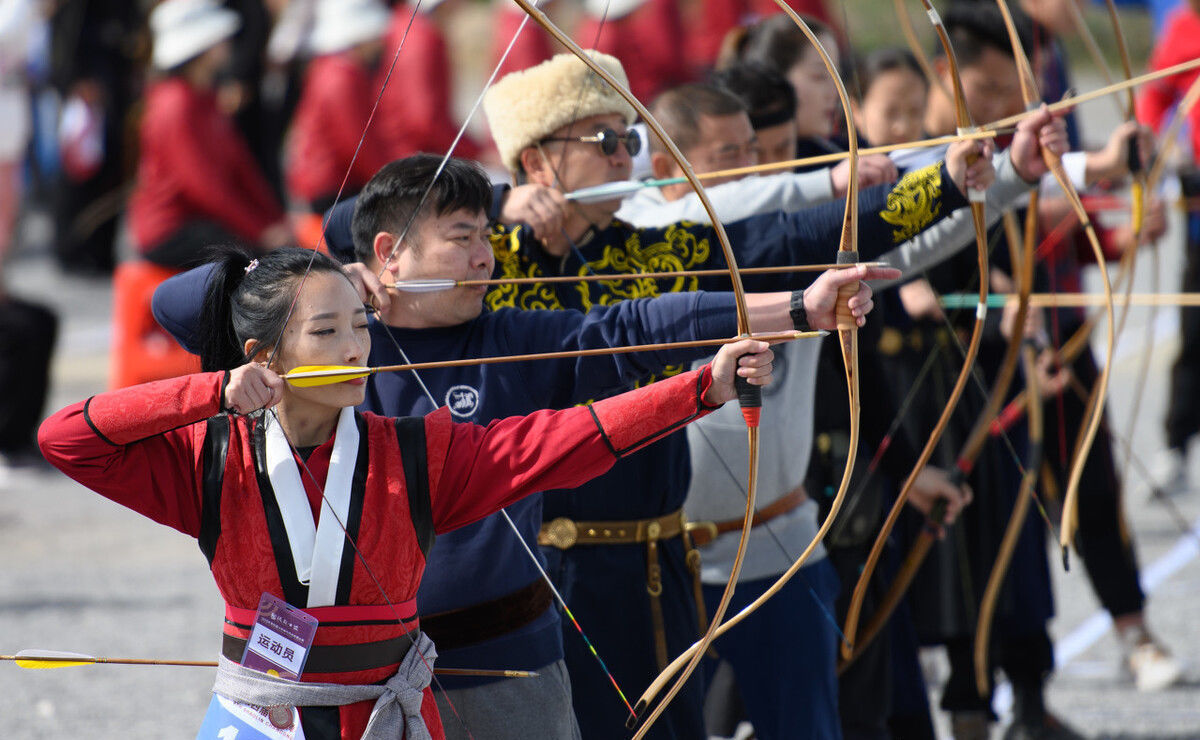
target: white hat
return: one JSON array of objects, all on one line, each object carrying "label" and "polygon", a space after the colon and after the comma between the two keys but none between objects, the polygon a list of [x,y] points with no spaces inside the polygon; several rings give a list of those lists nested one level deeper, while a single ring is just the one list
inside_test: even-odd
[{"label": "white hat", "polygon": [[170,70],[190,60],[235,34],[242,24],[237,12],[222,7],[212,0],[166,0],[154,8],[149,19],[154,41],[152,60],[155,66],[162,70]]},{"label": "white hat", "polygon": [[587,13],[596,18],[614,20],[625,17],[646,4],[647,0],[584,0],[583,4]]},{"label": "white hat", "polygon": [[315,23],[310,43],[310,49],[315,54],[328,54],[347,50],[360,43],[381,38],[386,32],[391,15],[388,9],[377,0],[320,0],[317,7]]},{"label": "white hat", "polygon": [[[493,139],[504,163],[514,174],[518,169],[520,152],[545,138],[558,129],[580,119],[603,114],[620,114],[630,126],[637,117],[635,109],[610,86],[574,55],[569,53],[557,55],[535,66],[508,74],[487,91],[483,104]],[[589,56],[627,89],[628,80],[621,64],[615,57],[595,51],[587,51]]]}]

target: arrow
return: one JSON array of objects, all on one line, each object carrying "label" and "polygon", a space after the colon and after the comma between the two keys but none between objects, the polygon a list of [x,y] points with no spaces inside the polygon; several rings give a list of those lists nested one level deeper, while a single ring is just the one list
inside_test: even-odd
[{"label": "arrow", "polygon": [[[423,278],[399,280],[387,286],[405,292],[432,292],[460,287],[486,287],[504,285],[552,284],[561,283],[630,281],[646,279],[669,279],[694,277],[725,276],[729,274],[727,269],[683,270],[645,273],[593,274],[584,275],[460,280],[446,278]],[[795,272],[817,272],[855,267],[862,265],[868,268],[884,268],[893,266],[885,262],[867,262],[863,263],[850,263],[808,264],[741,268],[740,272],[748,274],[765,274]]]},{"label": "arrow", "polygon": [[[1114,305],[1149,306],[1173,305],[1178,306],[1200,306],[1200,293],[1132,293],[1122,296],[1114,296]],[[1085,293],[1037,293],[1030,296],[1030,305],[1045,307],[1081,307],[1105,305],[1104,295]],[[943,307],[950,309],[974,309],[977,302],[977,296],[962,294],[947,294],[940,299]],[[1016,302],[1018,296],[1011,294],[990,294],[987,302],[988,308],[1001,308],[1009,303]]]},{"label": "arrow", "polygon": [[[565,194],[565,199],[583,204],[623,198],[644,188],[659,187],[688,183],[685,177],[617,181],[584,188]],[[849,152],[836,152],[826,154],[695,174],[700,180],[736,177],[769,172],[792,170],[797,167],[827,164],[847,159]],[[886,154],[895,151],[933,147],[960,141],[993,138],[1015,132],[1015,128],[1008,127],[975,131],[860,149],[859,155]]]},{"label": "arrow", "polygon": [[[364,378],[379,372],[393,372],[453,367],[460,367],[550,359],[571,358],[675,349],[707,347],[735,343],[747,337],[732,337],[728,338],[699,340],[565,351],[412,363],[375,367],[324,365],[311,365],[298,367],[281,377],[296,387],[310,387],[326,385]],[[791,331],[771,333],[751,333],[748,338],[775,343],[785,342],[805,338],[817,338],[826,336],[829,332],[822,330],[812,331]]]},{"label": "arrow", "polygon": [[[34,670],[54,669],[95,664],[136,665],[146,665],[217,668],[216,661],[194,661],[124,658],[105,658],[70,652],[33,649],[21,650],[15,655],[0,655],[0,661],[15,662],[19,667]],[[477,669],[435,668],[433,672],[438,675],[513,678],[531,678],[540,676],[537,672],[531,671],[500,669]]]}]

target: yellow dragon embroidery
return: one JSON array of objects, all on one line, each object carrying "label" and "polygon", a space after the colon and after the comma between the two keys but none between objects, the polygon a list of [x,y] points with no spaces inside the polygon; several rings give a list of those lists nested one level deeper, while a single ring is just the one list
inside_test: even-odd
[{"label": "yellow dragon embroidery", "polygon": [[[688,270],[704,265],[711,257],[710,239],[691,223],[684,222],[667,227],[663,231],[626,228],[624,243],[603,244],[598,257],[577,268],[576,275],[630,274]],[[699,288],[696,276],[670,279],[629,279],[581,282],[574,288],[578,293],[582,309],[586,311],[597,305],[606,306],[630,299],[659,296],[665,293],[691,291]],[[537,277],[545,275],[538,265],[522,256],[520,248],[523,228],[497,225],[490,236],[500,278]],[[533,285],[501,285],[490,290],[485,299],[489,309],[508,308],[561,310],[565,308],[551,285],[538,283]],[[666,377],[683,371],[681,366],[672,366],[656,377]],[[662,239],[643,243],[643,237],[658,237]]]},{"label": "yellow dragon embroidery", "polygon": [[894,243],[898,244],[908,240],[917,234],[939,215],[941,208],[940,196],[942,191],[941,170],[941,163],[935,163],[924,168],[907,173],[896,185],[889,194],[884,208],[879,215],[884,221],[897,227],[892,233]]}]

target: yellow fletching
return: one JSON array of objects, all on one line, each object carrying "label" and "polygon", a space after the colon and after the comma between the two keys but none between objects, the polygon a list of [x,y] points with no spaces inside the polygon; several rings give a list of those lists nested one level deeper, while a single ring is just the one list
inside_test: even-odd
[{"label": "yellow fletching", "polygon": [[294,387],[310,387],[328,385],[366,377],[375,372],[373,368],[350,366],[315,365],[311,366],[302,366],[295,368],[283,377]]},{"label": "yellow fletching", "polygon": [[72,661],[56,659],[52,660],[24,659],[19,659],[15,661],[19,667],[29,669],[49,669],[87,665],[94,663],[94,661]]},{"label": "yellow fletching", "polygon": [[22,651],[15,656],[15,662],[19,667],[29,669],[51,669],[87,665],[95,663],[96,659],[90,656],[76,653],[38,650]]},{"label": "yellow fletching", "polygon": [[1132,231],[1135,238],[1140,236],[1143,228],[1145,213],[1145,193],[1143,185],[1139,182],[1134,182],[1131,186],[1131,191],[1132,205],[1131,209],[1132,215]]}]

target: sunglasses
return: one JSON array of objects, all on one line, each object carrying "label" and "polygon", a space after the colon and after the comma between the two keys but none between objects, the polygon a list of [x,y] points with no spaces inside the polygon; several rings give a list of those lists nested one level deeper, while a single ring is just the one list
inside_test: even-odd
[{"label": "sunglasses", "polygon": [[545,142],[574,142],[591,143],[599,145],[601,151],[604,156],[611,156],[617,153],[618,144],[623,144],[626,151],[630,156],[635,156],[641,151],[642,141],[636,130],[631,129],[619,135],[612,128],[604,128],[594,135],[577,137],[565,137],[544,139]]}]

